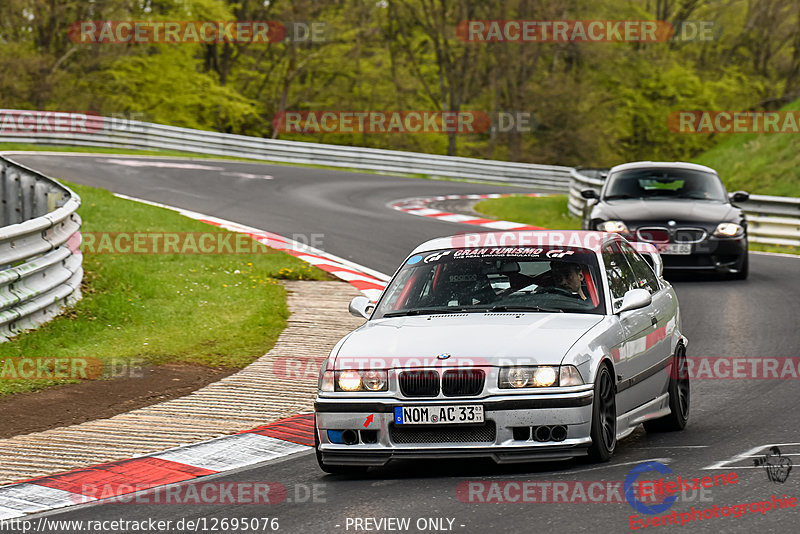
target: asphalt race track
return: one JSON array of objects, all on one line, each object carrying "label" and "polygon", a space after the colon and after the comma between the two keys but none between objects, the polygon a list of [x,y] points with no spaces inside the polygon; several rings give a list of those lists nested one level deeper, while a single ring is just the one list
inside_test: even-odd
[{"label": "asphalt race track", "polygon": [[[716,469],[703,469],[755,448],[775,444],[797,464],[800,460],[800,382],[793,380],[695,380],[692,385],[692,410],[689,425],[683,433],[647,434],[641,429],[619,443],[612,462],[593,466],[580,461],[498,467],[488,462],[462,461],[414,463],[397,463],[354,480],[322,473],[311,452],[211,479],[216,482],[279,482],[287,488],[287,500],[273,505],[201,505],[95,504],[47,514],[50,519],[170,519],[174,521],[204,518],[210,528],[215,518],[279,518],[279,532],[343,533],[390,530],[358,519],[411,518],[407,532],[527,533],[532,532],[629,532],[629,517],[636,512],[626,503],[522,502],[485,503],[461,501],[457,489],[465,480],[489,483],[522,482],[622,481],[636,463],[658,459],[684,479],[736,471],[739,482],[675,503],[672,510],[680,512],[768,500],[774,495],[800,495],[800,467],[783,483],[770,482],[764,469],[755,467],[750,457]],[[412,247],[429,238],[466,231],[463,226],[409,215],[388,208],[388,202],[415,196],[526,191],[516,188],[261,164],[202,160],[191,162],[211,169],[174,168],[165,158],[166,166],[121,165],[107,162],[110,156],[13,156],[15,160],[51,176],[217,216],[289,237],[321,235],[319,248],[390,275]],[[728,357],[799,357],[800,259],[752,254],[749,281],[675,280],[691,356]],[[651,526],[647,532],[683,530],[694,532],[797,532],[800,507],[695,521],[683,526]]]}]

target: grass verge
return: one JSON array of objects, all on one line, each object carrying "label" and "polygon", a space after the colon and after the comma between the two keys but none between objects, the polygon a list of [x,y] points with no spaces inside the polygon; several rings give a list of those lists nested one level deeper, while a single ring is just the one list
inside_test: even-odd
[{"label": "grass verge", "polygon": [[[714,168],[719,174],[729,191],[745,190],[755,194],[800,197],[800,139],[796,133],[748,134],[724,134],[720,136],[722,140],[715,146],[692,161]],[[800,111],[800,100],[796,100],[781,109],[787,111]]]},{"label": "grass verge", "polygon": [[480,202],[473,206],[475,210],[491,218],[510,221],[552,229],[580,229],[581,225],[580,218],[572,216],[567,209],[568,195],[555,195],[546,197],[536,197],[514,196],[495,199],[488,199]]},{"label": "grass verge", "polygon": [[[259,245],[261,252],[252,254],[85,254],[84,259],[83,299],[65,314],[36,330],[22,334],[0,345],[0,396],[19,392],[32,391],[76,380],[40,379],[16,379],[20,358],[40,359],[67,358],[101,361],[107,377],[115,364],[117,372],[137,362],[143,366],[170,363],[185,363],[216,367],[241,368],[270,350],[285,326],[289,314],[284,289],[277,279],[328,280],[330,275],[286,254]],[[182,216],[172,211],[118,198],[108,191],[65,182],[82,197],[83,232],[229,232]]]},{"label": "grass verge", "polygon": [[[581,219],[573,216],[567,210],[568,198],[565,194],[547,197],[534,197],[516,196],[485,200],[478,203],[474,206],[475,210],[491,218],[516,222],[552,229],[581,229]],[[800,254],[800,247],[769,245],[750,243],[748,250],[792,254]]]}]

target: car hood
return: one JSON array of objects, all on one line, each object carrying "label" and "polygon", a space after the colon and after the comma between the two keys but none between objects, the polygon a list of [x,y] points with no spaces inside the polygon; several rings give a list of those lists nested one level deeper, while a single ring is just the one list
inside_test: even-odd
[{"label": "car hood", "polygon": [[[372,320],[353,332],[340,347],[334,364],[337,369],[360,368],[436,367],[474,365],[559,364],[572,345],[591,328],[603,319],[603,315],[564,313],[471,313],[463,314],[420,316]],[[449,354],[448,359],[437,359],[441,354]]]},{"label": "car hood", "polygon": [[650,222],[674,220],[679,224],[686,223],[704,223],[710,225],[725,221],[738,222],[740,209],[728,204],[706,201],[684,200],[655,200],[627,199],[604,202],[598,206],[602,213],[602,217],[609,219],[618,219],[627,222]]}]

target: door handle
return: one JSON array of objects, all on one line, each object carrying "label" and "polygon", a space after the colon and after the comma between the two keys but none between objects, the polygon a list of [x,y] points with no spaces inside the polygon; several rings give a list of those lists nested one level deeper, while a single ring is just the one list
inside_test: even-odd
[{"label": "door handle", "polygon": [[651,315],[650,317],[652,326],[657,326],[658,320],[656,316],[655,315]]}]

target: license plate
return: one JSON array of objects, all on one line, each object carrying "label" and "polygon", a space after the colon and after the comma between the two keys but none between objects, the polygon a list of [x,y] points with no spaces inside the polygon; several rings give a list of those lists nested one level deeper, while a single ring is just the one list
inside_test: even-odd
[{"label": "license plate", "polygon": [[394,408],[394,422],[399,425],[406,424],[449,424],[484,423],[484,411],[482,405],[438,405],[436,406],[406,406]]},{"label": "license plate", "polygon": [[669,255],[691,255],[691,244],[666,244],[668,245],[658,247],[660,254]]}]

